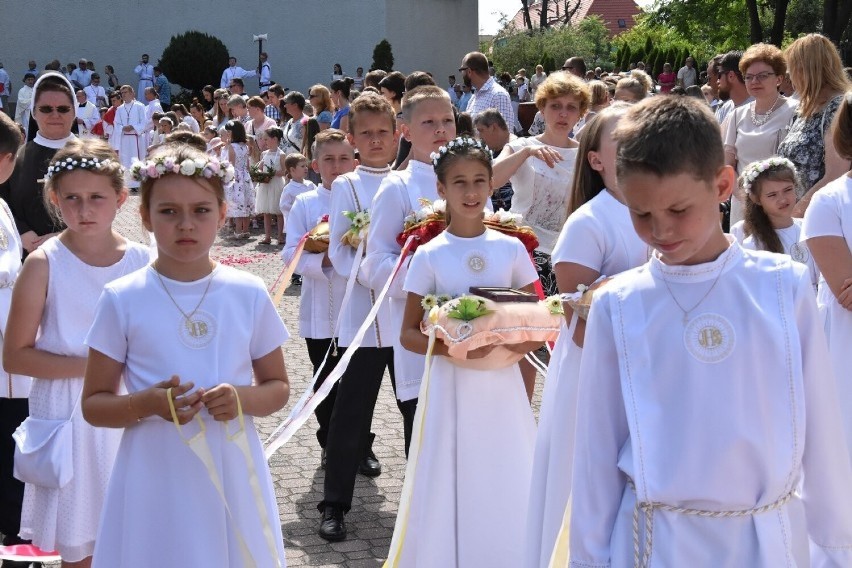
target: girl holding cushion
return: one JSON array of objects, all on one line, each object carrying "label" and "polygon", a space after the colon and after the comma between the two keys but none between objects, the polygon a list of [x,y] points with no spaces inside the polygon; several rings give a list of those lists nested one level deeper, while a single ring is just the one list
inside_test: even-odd
[{"label": "girl holding cushion", "polygon": [[[421,426],[413,435],[412,452],[419,443],[419,451],[411,457],[406,479],[407,502],[401,505],[388,564],[402,566],[429,565],[450,566],[522,566],[522,532],[525,520],[535,432],[535,425],[518,365],[512,363],[500,369],[474,370],[449,357],[446,344],[435,342],[427,402],[422,389],[418,415]],[[483,209],[493,191],[490,152],[479,142],[469,138],[457,138],[433,156],[439,195],[446,200],[447,230],[417,249],[409,267],[404,287],[408,294],[400,340],[404,349],[426,354],[428,340],[419,327],[424,317],[423,299],[430,295],[463,295],[473,286],[503,286],[532,291],[537,274],[521,241],[487,228],[483,222]],[[524,354],[542,345],[537,341],[505,346]],[[488,357],[495,346],[489,345],[466,353],[468,359]]]}]

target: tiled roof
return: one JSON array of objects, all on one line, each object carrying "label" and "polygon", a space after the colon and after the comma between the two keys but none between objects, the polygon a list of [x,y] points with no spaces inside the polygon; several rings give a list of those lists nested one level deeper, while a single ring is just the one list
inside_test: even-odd
[{"label": "tiled roof", "polygon": [[[641,12],[634,0],[580,0],[580,5],[571,20],[575,25],[588,15],[599,15],[604,21],[611,36],[629,30],[634,24],[633,17]],[[560,0],[551,0],[548,4],[548,18],[555,21],[564,19],[564,2]],[[534,28],[539,26],[541,11],[541,0],[536,0],[530,3],[530,16]],[[517,29],[524,29],[523,12],[519,10],[512,21]],[[573,0],[570,6],[573,7]]]}]

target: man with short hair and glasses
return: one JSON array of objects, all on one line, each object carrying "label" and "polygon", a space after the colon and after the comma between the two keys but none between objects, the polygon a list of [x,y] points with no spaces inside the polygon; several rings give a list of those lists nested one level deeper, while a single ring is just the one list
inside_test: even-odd
[{"label": "man with short hair and glasses", "polygon": [[458,72],[462,74],[463,84],[476,89],[467,106],[467,111],[474,120],[476,115],[489,108],[496,108],[508,125],[515,125],[515,115],[513,110],[509,93],[495,81],[494,77],[489,75],[487,58],[481,52],[471,52],[464,57]]}]

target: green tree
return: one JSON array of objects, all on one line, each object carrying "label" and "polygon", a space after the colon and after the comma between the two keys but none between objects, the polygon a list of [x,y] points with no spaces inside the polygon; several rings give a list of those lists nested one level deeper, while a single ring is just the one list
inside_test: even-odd
[{"label": "green tree", "polygon": [[369,70],[378,70],[380,69],[389,72],[393,71],[394,59],[392,52],[392,47],[387,39],[382,39],[375,47],[373,53],[373,63]]},{"label": "green tree", "polygon": [[173,36],[164,50],[158,63],[169,81],[197,93],[207,84],[218,85],[222,72],[228,65],[228,50],[222,41],[215,37],[198,31],[188,31],[182,34]]}]

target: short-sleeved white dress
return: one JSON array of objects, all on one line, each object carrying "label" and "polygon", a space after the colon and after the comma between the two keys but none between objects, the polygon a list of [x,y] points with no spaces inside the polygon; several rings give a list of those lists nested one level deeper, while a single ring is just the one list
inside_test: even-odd
[{"label": "short-sleeved white dress", "polygon": [[[256,189],[255,212],[259,214],[268,214],[277,215],[281,214],[279,204],[284,186],[284,178],[279,175],[271,177],[269,182],[258,183]],[[261,161],[265,167],[274,171],[280,174],[282,152],[277,146],[273,151],[267,150],[262,153]]]},{"label": "short-sleeved white dress", "polygon": [[[583,350],[573,342],[573,333],[576,321],[572,320],[570,329],[564,321],[550,361],[544,387],[535,450],[526,537],[529,566],[548,567],[555,540],[561,527],[571,488],[580,361]],[[552,255],[553,264],[572,263],[590,268],[605,276],[612,276],[645,263],[649,257],[649,248],[636,234],[627,207],[618,201],[607,191],[603,191],[570,215],[558,239]]]},{"label": "short-sleeved white dress", "polygon": [[[821,277],[818,285],[817,302],[824,321],[832,363],[836,375],[847,443],[852,457],[852,378],[849,374],[849,347],[852,343],[852,313],[840,305],[825,280]],[[805,214],[802,239],[806,241],[813,238],[830,236],[844,238],[852,252],[852,179],[845,175],[825,186],[815,194]]]},{"label": "short-sleeved white dress", "polygon": [[[66,561],[76,562],[91,556],[94,549],[100,512],[121,435],[121,429],[94,428],[85,421],[79,407],[79,400],[83,385],[83,377],[64,379],[33,379],[29,400],[30,415],[38,418],[66,419],[72,415],[74,477],[64,488],[54,489],[27,484],[25,488],[20,535],[44,550],[57,550]],[[111,266],[97,267],[84,263],[57,238],[51,238],[40,247],[48,259],[49,271],[47,296],[35,348],[64,356],[86,357],[88,353],[84,340],[94,317],[98,300],[106,284],[143,267],[149,262],[149,248],[129,241],[122,259]]]},{"label": "short-sleeved white dress", "polygon": [[[464,568],[472,566],[522,567],[522,535],[525,520],[535,432],[534,420],[518,365],[495,370],[476,370],[458,367],[447,357],[434,356],[426,413],[406,533],[402,545],[399,566],[434,566]],[[520,241],[488,229],[483,235],[473,238],[461,238],[445,232],[417,249],[407,273],[405,289],[420,295],[444,293],[456,296],[467,293],[471,286],[526,286],[536,280],[536,273],[528,255]]]},{"label": "short-sleeved white dress", "polygon": [[[205,467],[179,435],[173,423],[153,415],[125,429],[106,496],[93,563],[95,568],[148,568],[152,566],[223,566],[245,568],[235,531],[241,532],[257,566],[281,568],[286,565],[277,504],[266,460],[251,416],[245,416],[246,431],[263,501],[258,507],[250,487],[247,464],[240,450],[226,435],[237,430],[238,424],[217,422],[203,408],[199,414],[206,426],[206,435],[234,521],[230,521]],[[222,383],[252,385],[252,362],[278,349],[289,336],[260,278],[219,264],[208,277],[190,283],[163,278],[162,283],[152,267],[107,286],[86,343],[92,348],[126,365],[124,379],[129,393],[138,392],[175,375],[206,390]],[[190,313],[202,297],[209,283],[208,293],[192,317],[192,326],[175,307],[165,288],[184,312]],[[276,559],[264,538],[262,520],[264,516],[274,536]],[[195,420],[183,428],[187,439],[200,431]]]}]

